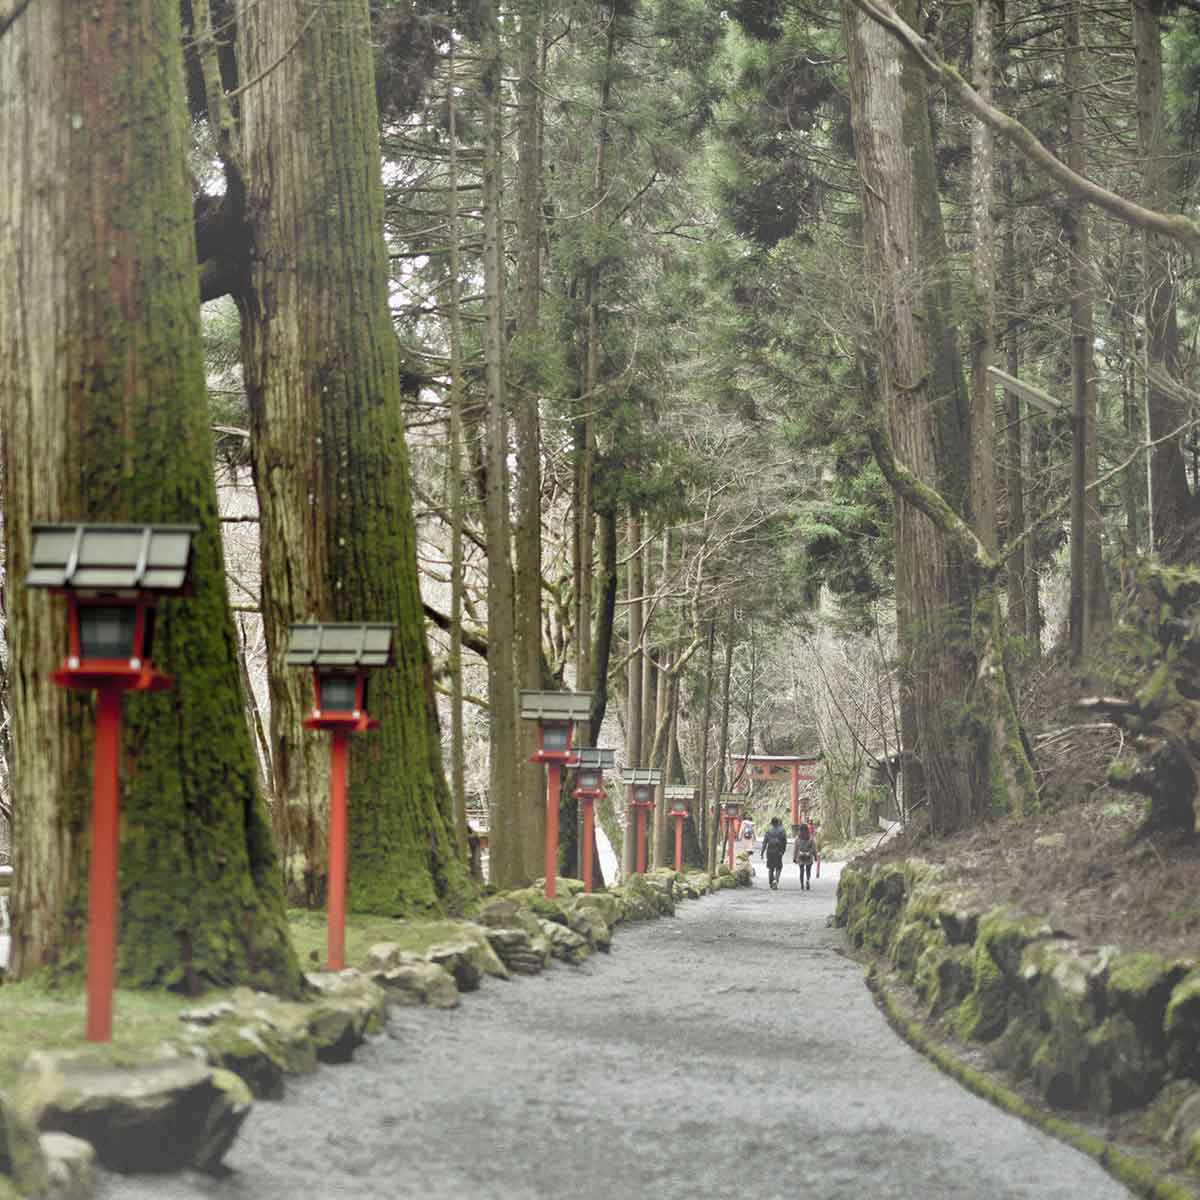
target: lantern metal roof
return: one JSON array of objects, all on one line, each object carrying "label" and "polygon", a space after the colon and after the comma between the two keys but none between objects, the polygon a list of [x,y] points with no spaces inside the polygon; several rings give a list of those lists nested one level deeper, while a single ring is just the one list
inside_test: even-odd
[{"label": "lantern metal roof", "polygon": [[612,770],[615,766],[615,750],[607,748],[591,747],[581,747],[574,751],[576,761],[575,766],[580,768],[589,769]]},{"label": "lantern metal roof", "polygon": [[664,790],[664,796],[667,801],[685,799],[690,801],[696,798],[698,789],[685,785],[667,785]]},{"label": "lantern metal roof", "polygon": [[628,784],[651,784],[656,785],[661,782],[662,772],[660,768],[643,768],[637,767],[631,768],[627,767],[622,772],[622,780]]},{"label": "lantern metal roof", "polygon": [[389,666],[394,662],[392,643],[393,624],[387,623],[301,623],[290,626],[290,638],[285,660],[286,665],[325,668],[359,669]]},{"label": "lantern metal roof", "polygon": [[25,579],[25,586],[110,594],[145,592],[181,593],[189,586],[193,554],[193,538],[200,528],[191,525],[87,524],[34,524],[30,567]]},{"label": "lantern metal roof", "polygon": [[522,690],[520,694],[520,716],[524,719],[533,719],[545,721],[579,721],[589,718],[591,709],[592,693],[557,691]]}]

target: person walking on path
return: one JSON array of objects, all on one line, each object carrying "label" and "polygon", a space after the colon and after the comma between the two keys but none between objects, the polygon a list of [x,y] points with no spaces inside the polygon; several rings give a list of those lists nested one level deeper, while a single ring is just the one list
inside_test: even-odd
[{"label": "person walking on path", "polygon": [[782,870],[783,856],[786,848],[787,836],[779,817],[772,817],[770,825],[765,833],[759,858],[765,857],[767,862],[769,887],[776,890]]},{"label": "person walking on path", "polygon": [[816,840],[812,830],[806,822],[799,825],[793,852],[793,862],[799,866],[800,885],[803,890],[811,890],[811,874],[813,865],[818,853]]}]

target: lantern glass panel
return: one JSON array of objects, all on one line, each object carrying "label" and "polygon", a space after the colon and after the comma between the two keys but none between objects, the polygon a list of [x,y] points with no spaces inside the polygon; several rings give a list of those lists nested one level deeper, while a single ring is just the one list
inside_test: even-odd
[{"label": "lantern glass panel", "polygon": [[542,749],[549,751],[565,751],[568,747],[569,724],[560,722],[545,722],[542,727],[543,738]]},{"label": "lantern glass panel", "polygon": [[357,699],[357,676],[352,674],[324,673],[319,675],[320,699],[321,710],[337,712],[355,710]]},{"label": "lantern glass panel", "polygon": [[577,774],[577,786],[584,789],[595,790],[601,786],[601,773],[599,769],[593,768],[580,768]]},{"label": "lantern glass panel", "polygon": [[671,803],[671,813],[684,816],[688,815],[689,807],[687,801],[675,800]]},{"label": "lantern glass panel", "polygon": [[80,653],[83,659],[130,659],[135,653],[136,608],[132,605],[86,605],[79,608]]}]

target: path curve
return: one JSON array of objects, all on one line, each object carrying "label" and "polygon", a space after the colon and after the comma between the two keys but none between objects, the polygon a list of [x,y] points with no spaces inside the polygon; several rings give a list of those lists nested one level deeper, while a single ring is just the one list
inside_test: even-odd
[{"label": "path curve", "polygon": [[843,955],[844,935],[831,927],[837,865],[802,892],[789,866],[780,890],[769,891],[758,860],[754,885],[680,906],[677,917],[618,930],[612,953],[577,969],[558,966],[540,978],[487,983],[454,1011],[394,1009],[388,1033],[360,1051],[354,1063],[290,1083],[284,1101],[257,1104],[227,1160],[234,1173],[220,1181],[193,1174],[166,1178],[103,1177],[98,1200],[390,1200],[414,1195],[433,1200],[596,1200],[720,1198],[854,1200],[1019,1200],[1113,1200],[1131,1195],[1092,1161],[961,1089],[897,1037],[874,1006],[860,966]]}]

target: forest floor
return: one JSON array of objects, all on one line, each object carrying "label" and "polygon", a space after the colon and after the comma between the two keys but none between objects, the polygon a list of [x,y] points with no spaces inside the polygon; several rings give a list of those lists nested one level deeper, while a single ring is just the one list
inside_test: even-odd
[{"label": "forest floor", "polygon": [[1183,833],[1141,835],[1145,802],[1138,796],[1111,788],[1106,781],[1110,763],[1132,755],[1126,738],[1112,725],[1072,705],[1107,688],[1049,660],[1027,676],[1022,695],[1022,720],[1035,751],[1040,807],[1023,818],[1001,819],[956,835],[936,837],[920,811],[900,834],[867,851],[865,861],[884,861],[915,857],[943,865],[948,879],[995,905],[1006,905],[1026,915],[1042,918],[1084,943],[1152,952],[1167,958],[1200,956],[1200,838]]}]

